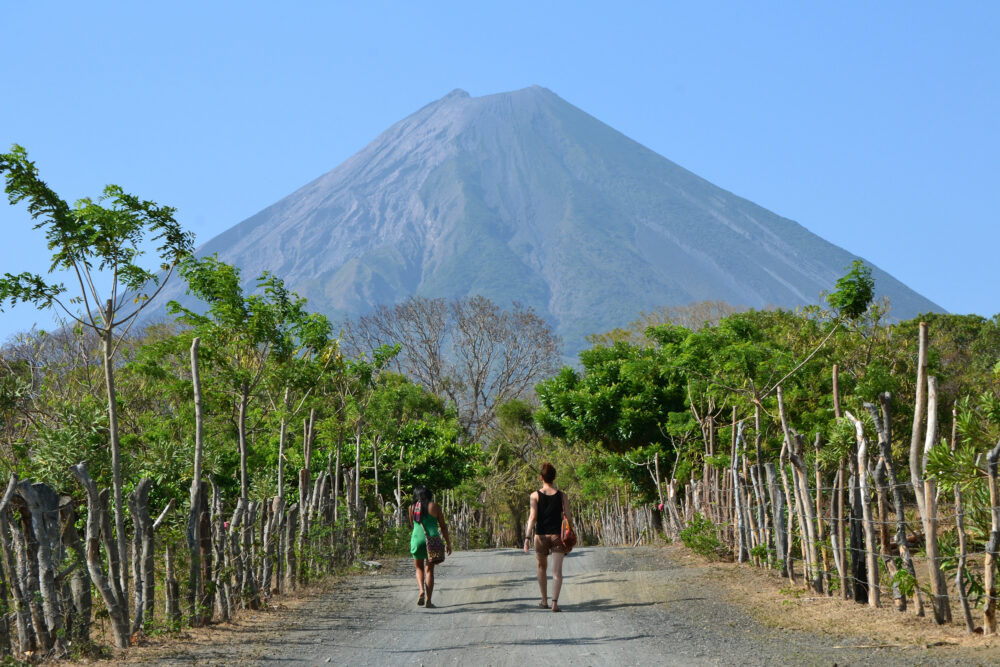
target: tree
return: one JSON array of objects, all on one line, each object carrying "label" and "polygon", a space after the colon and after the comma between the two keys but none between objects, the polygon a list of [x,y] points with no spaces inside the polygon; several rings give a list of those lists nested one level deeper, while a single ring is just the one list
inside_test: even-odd
[{"label": "tree", "polygon": [[[139,199],[116,185],[108,185],[96,202],[89,198],[80,199],[72,207],[39,178],[38,171],[23,147],[14,144],[10,153],[0,154],[0,170],[6,181],[5,191],[12,206],[24,201],[37,229],[44,230],[49,249],[53,252],[48,274],[58,271],[68,272],[76,281],[75,295],[66,300],[67,286],[36,273],[6,274],[0,280],[0,309],[23,302],[45,309],[56,307],[78,326],[90,329],[100,335],[108,408],[117,552],[114,556],[124,565],[127,557],[122,487],[118,416],[114,376],[114,358],[121,342],[141,313],[167,282],[178,262],[192,252],[194,235],[183,230],[174,217],[175,209]],[[153,243],[159,262],[155,267],[142,267],[143,245]],[[127,568],[121,567],[121,590],[127,590]]]},{"label": "tree", "polygon": [[257,286],[263,293],[244,296],[239,269],[220,261],[215,255],[203,258],[188,258],[180,269],[189,286],[189,292],[208,305],[207,314],[200,314],[173,301],[168,304],[169,312],[179,315],[182,322],[193,327],[196,334],[205,342],[206,358],[210,359],[236,402],[238,444],[240,456],[240,497],[243,502],[248,501],[249,477],[248,467],[247,410],[269,369],[268,362],[273,357],[279,361],[293,357],[299,344],[306,347],[323,346],[328,338],[329,324],[323,316],[309,314],[305,310],[305,301],[286,289],[282,280],[265,271],[257,278]]},{"label": "tree", "polygon": [[372,313],[345,323],[343,335],[349,354],[367,353],[383,345],[400,344],[401,351],[394,361],[394,369],[454,403],[461,424],[469,439],[476,440],[483,436],[495,420],[497,406],[528,394],[534,384],[556,370],[560,343],[547,324],[532,310],[516,304],[506,311],[484,296],[471,296],[451,301],[414,296],[394,306],[379,306]]},{"label": "tree", "polygon": [[838,279],[835,285],[836,290],[827,297],[828,303],[843,317],[850,319],[857,319],[863,315],[873,301],[874,295],[874,281],[870,267],[864,264],[863,260],[857,259],[852,264],[847,274]]}]

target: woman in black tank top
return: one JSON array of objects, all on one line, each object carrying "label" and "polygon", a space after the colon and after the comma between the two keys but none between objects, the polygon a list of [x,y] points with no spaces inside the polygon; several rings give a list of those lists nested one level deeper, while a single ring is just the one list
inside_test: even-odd
[{"label": "woman in black tank top", "polygon": [[558,599],[562,583],[562,566],[565,550],[560,535],[563,512],[571,520],[568,500],[565,494],[553,487],[556,471],[552,463],[544,463],[541,468],[542,488],[530,495],[530,509],[524,545],[524,551],[528,554],[531,536],[534,532],[534,545],[537,561],[537,573],[541,596],[540,607],[549,608],[547,590],[547,567],[550,554],[552,559],[553,592],[551,610],[559,613]]}]

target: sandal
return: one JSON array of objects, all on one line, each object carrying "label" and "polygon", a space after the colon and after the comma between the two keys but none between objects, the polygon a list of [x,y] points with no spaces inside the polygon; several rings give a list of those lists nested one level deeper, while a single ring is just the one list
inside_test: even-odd
[{"label": "sandal", "polygon": [[418,598],[417,603],[418,606],[424,606],[425,602],[425,597],[424,593],[421,593]]},{"label": "sandal", "polygon": [[432,604],[429,600],[424,604],[425,608],[436,608],[436,605]]},{"label": "sandal", "polygon": [[552,611],[558,613],[562,611],[557,605],[557,600],[553,599],[552,607]]},{"label": "sandal", "polygon": [[542,601],[543,602],[540,602],[538,606],[541,608],[547,609],[550,607],[549,606],[546,602]]}]

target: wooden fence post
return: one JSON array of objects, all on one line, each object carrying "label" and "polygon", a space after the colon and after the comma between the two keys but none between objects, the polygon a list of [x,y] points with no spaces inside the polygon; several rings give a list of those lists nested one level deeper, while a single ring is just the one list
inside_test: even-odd
[{"label": "wooden fence post", "polygon": [[766,475],[772,514],[772,523],[774,531],[775,548],[778,560],[781,564],[782,576],[790,576],[794,583],[794,575],[790,574],[787,555],[788,551],[788,537],[786,531],[784,514],[785,502],[781,489],[778,485],[774,462],[767,462],[765,466]]},{"label": "wooden fence post", "polygon": [[175,627],[179,626],[182,619],[179,598],[179,583],[176,577],[173,548],[172,544],[168,542],[165,546],[165,552],[164,556],[165,566],[165,570],[164,613],[167,621]]},{"label": "wooden fence post", "polygon": [[984,564],[984,586],[986,598],[986,605],[984,611],[984,634],[993,635],[997,633],[997,619],[996,615],[997,601],[996,572],[998,556],[1000,549],[1000,489],[998,489],[998,459],[1000,459],[1000,441],[986,456],[991,510],[991,531],[985,549],[986,553]]},{"label": "wooden fence post", "polygon": [[[891,394],[886,392],[879,395],[881,414],[874,404],[865,403],[864,406],[871,416],[878,436],[878,446],[884,463],[888,486],[891,490],[896,522],[895,538],[898,552],[905,568],[916,582],[916,573],[906,535],[906,525],[902,495],[896,472],[891,450]],[[914,589],[915,601],[918,607],[918,616],[923,616],[923,606],[919,586]],[[901,595],[898,607],[899,611],[906,611],[906,598]]]},{"label": "wooden fence post", "polygon": [[111,621],[112,633],[117,648],[126,648],[129,644],[128,615],[123,611],[124,597],[121,591],[116,589],[118,582],[106,576],[100,562],[100,548],[102,540],[110,559],[116,551],[116,546],[112,542],[106,502],[97,491],[96,485],[88,474],[85,463],[79,463],[71,468],[73,474],[80,482],[86,492],[88,501],[88,512],[86,533],[87,553],[87,564],[93,582],[102,596]]},{"label": "wooden fence post", "polygon": [[201,625],[204,615],[198,610],[205,587],[201,560],[202,528],[202,514],[206,504],[201,480],[203,455],[203,415],[198,352],[200,339],[196,336],[192,341],[190,353],[195,421],[195,444],[193,476],[189,492],[189,515],[186,532],[186,537],[190,560],[188,600],[189,608],[189,622],[194,626]]},{"label": "wooden fence post", "polygon": [[[845,485],[847,481],[847,471],[843,458],[839,461],[834,492],[835,496],[834,524],[831,538],[835,555],[835,560],[840,579],[841,595],[842,599],[847,600],[850,596],[851,589],[847,571],[847,552],[845,522],[848,515],[845,511]],[[832,388],[834,412],[835,417],[838,421],[842,416],[839,389],[839,366],[835,363],[832,367]]]},{"label": "wooden fence post", "polygon": [[284,576],[286,590],[295,590],[296,586],[296,572],[297,574],[295,547],[295,539],[298,520],[299,508],[299,504],[294,504],[286,511],[285,554],[285,558],[286,568]]},{"label": "wooden fence post", "polygon": [[69,582],[69,595],[63,597],[72,600],[73,613],[72,618],[66,625],[71,639],[75,641],[89,641],[92,610],[92,601],[90,580],[84,568],[86,560],[85,550],[75,526],[76,514],[72,499],[67,496],[60,497],[59,518],[62,533],[61,538],[62,544],[72,552],[76,561]]},{"label": "wooden fence post", "polygon": [[[910,478],[916,502],[922,521],[926,510],[924,502],[921,457],[920,453],[921,431],[926,407],[927,393],[927,326],[926,322],[920,322],[918,332],[918,353],[914,411],[912,424],[909,454]],[[922,603],[918,603],[918,616],[922,616],[924,611]]]},{"label": "wooden fence post", "polygon": [[927,413],[926,434],[921,465],[922,487],[915,488],[915,493],[919,496],[922,492],[924,496],[922,516],[926,542],[927,559],[935,623],[940,624],[951,623],[952,617],[947,589],[947,583],[941,568],[937,536],[937,489],[935,480],[927,474],[926,467],[930,450],[935,446],[937,433],[937,386],[935,377],[929,376],[927,380]]},{"label": "wooden fence post", "polygon": [[867,480],[868,468],[867,448],[868,444],[861,421],[848,411],[844,414],[855,426],[858,447],[857,464],[860,476],[859,482],[865,538],[868,593],[868,604],[872,607],[880,607],[879,570],[875,554],[874,531],[870,503],[870,491]]},{"label": "wooden fence post", "polygon": [[[974,633],[975,628],[965,586],[964,579],[967,553],[961,485],[957,483],[953,486],[954,496],[954,502],[956,513],[956,529],[959,545],[959,552],[955,580],[955,586],[958,593],[963,612],[964,619],[968,633]],[[951,451],[954,455],[957,444],[957,406],[953,406],[952,417],[952,430],[950,446]]]}]

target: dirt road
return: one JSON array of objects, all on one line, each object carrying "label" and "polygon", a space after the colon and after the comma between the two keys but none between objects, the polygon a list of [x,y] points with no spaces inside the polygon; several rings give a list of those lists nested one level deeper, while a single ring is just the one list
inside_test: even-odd
[{"label": "dirt road", "polygon": [[560,615],[539,608],[533,557],[514,550],[493,550],[457,553],[440,567],[434,609],[418,608],[410,561],[390,562],[378,575],[355,577],[278,621],[240,629],[228,641],[175,646],[153,659],[159,664],[364,665],[494,665],[563,664],[588,665],[969,664],[939,652],[913,648],[871,649],[863,638],[850,639],[763,628],[741,609],[725,601],[706,570],[685,566],[671,559],[669,550],[650,548],[628,549],[582,548],[567,557]]}]

